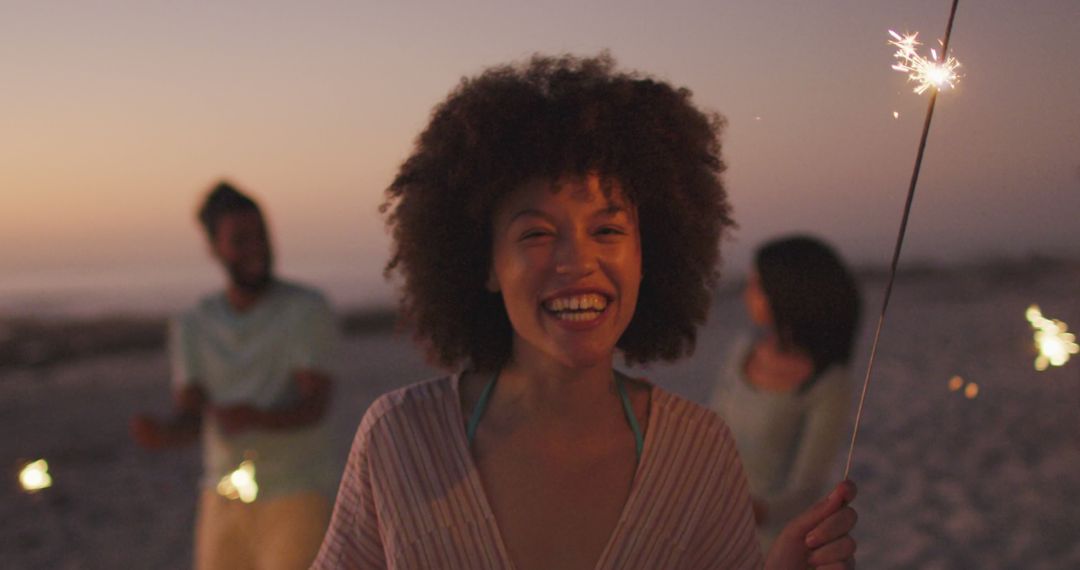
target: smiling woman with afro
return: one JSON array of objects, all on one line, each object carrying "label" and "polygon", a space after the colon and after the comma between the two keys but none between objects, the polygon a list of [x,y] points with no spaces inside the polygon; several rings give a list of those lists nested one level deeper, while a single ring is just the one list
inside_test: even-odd
[{"label": "smiling woman with afro", "polygon": [[461,82],[437,108],[388,190],[383,208],[394,242],[386,274],[402,277],[402,314],[433,361],[456,372],[383,395],[370,406],[356,434],[328,532],[314,568],[708,569],[850,567],[853,563],[854,487],[847,481],[785,528],[764,561],[758,545],[747,482],[731,433],[718,415],[642,379],[628,377],[613,368],[616,350],[631,364],[676,359],[693,352],[697,327],[704,322],[717,278],[720,239],[732,223],[721,177],[720,117],[697,110],[689,91],[646,76],[618,71],[609,55],[591,58],[537,56],[523,63],[496,67]]}]

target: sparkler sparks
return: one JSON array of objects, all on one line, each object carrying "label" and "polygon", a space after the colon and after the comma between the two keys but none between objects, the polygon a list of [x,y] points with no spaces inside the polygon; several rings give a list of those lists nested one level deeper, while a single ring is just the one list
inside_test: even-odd
[{"label": "sparkler sparks", "polygon": [[245,503],[255,502],[258,492],[258,487],[255,477],[255,464],[250,460],[244,460],[236,470],[221,479],[217,486],[218,494],[232,500],[240,500]]},{"label": "sparkler sparks", "polygon": [[889,44],[897,47],[894,57],[899,61],[891,67],[895,70],[907,73],[910,81],[916,83],[915,93],[921,94],[933,87],[939,90],[954,87],[959,78],[956,70],[960,67],[960,63],[953,57],[949,56],[942,63],[935,49],[930,50],[931,57],[927,59],[918,53],[916,48],[921,44],[917,41],[918,33],[910,34],[903,36],[889,29],[889,34],[894,38]]},{"label": "sparkler sparks", "polygon": [[1067,363],[1072,354],[1080,353],[1080,345],[1077,344],[1075,335],[1067,332],[1067,324],[1057,319],[1048,319],[1043,316],[1038,305],[1033,304],[1026,310],[1026,317],[1034,330],[1034,342],[1039,353],[1035,360],[1034,364],[1036,371],[1045,371],[1050,365],[1059,367]]},{"label": "sparkler sparks", "polygon": [[20,472],[19,477],[20,484],[24,491],[32,493],[39,491],[52,486],[52,478],[48,472],[48,463],[43,459],[39,459],[25,465]]}]

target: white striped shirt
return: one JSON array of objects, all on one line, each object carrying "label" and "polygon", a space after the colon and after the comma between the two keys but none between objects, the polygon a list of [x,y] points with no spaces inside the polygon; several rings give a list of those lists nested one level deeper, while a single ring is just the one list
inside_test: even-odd
[{"label": "white striped shirt", "polygon": [[[458,392],[458,375],[414,385],[385,395],[374,402],[360,423],[342,480],[330,526],[313,568],[460,569],[513,569],[468,446]],[[732,436],[723,421],[711,411],[653,386],[645,445],[629,495],[618,522],[595,568],[600,569],[741,569],[762,567],[746,480]]]}]

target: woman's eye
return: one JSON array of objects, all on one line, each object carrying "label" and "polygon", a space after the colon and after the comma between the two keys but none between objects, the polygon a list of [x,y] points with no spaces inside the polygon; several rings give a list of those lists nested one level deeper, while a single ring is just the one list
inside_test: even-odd
[{"label": "woman's eye", "polygon": [[603,226],[596,231],[597,234],[602,236],[625,235],[627,234],[622,228],[614,226]]},{"label": "woman's eye", "polygon": [[534,229],[532,230],[528,230],[522,233],[519,240],[524,241],[539,238],[551,235],[550,231],[538,229]]}]

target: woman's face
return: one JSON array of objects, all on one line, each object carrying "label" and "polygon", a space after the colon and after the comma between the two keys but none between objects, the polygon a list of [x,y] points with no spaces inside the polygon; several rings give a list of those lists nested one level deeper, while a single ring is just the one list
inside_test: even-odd
[{"label": "woman's face", "polygon": [[761,285],[760,276],[756,270],[753,268],[748,276],[747,281],[743,294],[743,298],[749,315],[753,323],[759,326],[769,326],[773,322],[771,310],[768,299]]},{"label": "woman's face", "polygon": [[554,185],[545,181],[531,181],[508,194],[496,208],[493,221],[493,260],[487,288],[501,293],[514,333],[513,355],[516,360],[541,358],[569,367],[584,367],[611,362],[615,345],[630,322],[635,309],[642,274],[640,240],[636,209],[626,201],[617,183],[606,198],[599,177],[592,175],[582,178],[569,178]]}]

